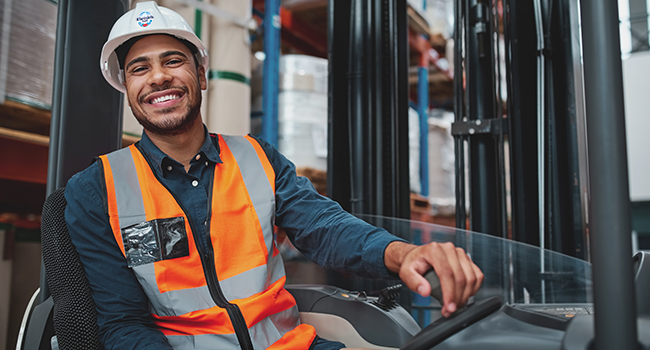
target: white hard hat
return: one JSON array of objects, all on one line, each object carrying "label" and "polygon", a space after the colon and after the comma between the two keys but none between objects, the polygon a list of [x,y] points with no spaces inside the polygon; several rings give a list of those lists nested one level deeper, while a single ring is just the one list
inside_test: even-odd
[{"label": "white hard hat", "polygon": [[108,83],[121,92],[127,92],[123,83],[124,76],[115,50],[121,45],[130,39],[139,36],[151,34],[168,34],[187,41],[195,46],[199,52],[196,53],[198,64],[204,66],[207,78],[209,58],[207,49],[201,40],[197,37],[192,28],[181,15],[167,8],[158,5],[153,1],[137,3],[136,7],[123,15],[116,21],[111,30],[107,41],[103,47],[100,60],[101,71]]}]

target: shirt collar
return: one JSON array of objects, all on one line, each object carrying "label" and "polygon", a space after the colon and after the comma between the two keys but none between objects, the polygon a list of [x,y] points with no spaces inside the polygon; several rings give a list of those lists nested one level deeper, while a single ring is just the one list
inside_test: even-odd
[{"label": "shirt collar", "polygon": [[204,124],[205,136],[205,141],[200,151],[199,150],[199,154],[203,153],[203,155],[213,162],[218,163],[222,163],[222,160],[220,158],[220,153],[219,140],[217,134],[209,134],[207,128]]},{"label": "shirt collar", "polygon": [[[154,170],[161,174],[165,172],[161,170],[168,165],[181,166],[181,164],[167,155],[155,145],[143,130],[142,136],[139,142],[139,147],[155,168]],[[209,134],[206,126],[204,124],[205,141],[198,153],[209,160],[215,163],[222,163],[220,156],[220,151],[217,136]]]}]

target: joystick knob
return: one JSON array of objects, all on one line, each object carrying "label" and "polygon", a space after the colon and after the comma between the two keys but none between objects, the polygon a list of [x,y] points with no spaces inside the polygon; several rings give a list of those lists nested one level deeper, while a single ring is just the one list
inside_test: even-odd
[{"label": "joystick knob", "polygon": [[425,279],[427,279],[427,280],[431,286],[431,293],[430,295],[435,299],[442,305],[443,304],[442,293],[440,283],[440,281],[437,275],[433,269],[431,269],[424,274]]}]

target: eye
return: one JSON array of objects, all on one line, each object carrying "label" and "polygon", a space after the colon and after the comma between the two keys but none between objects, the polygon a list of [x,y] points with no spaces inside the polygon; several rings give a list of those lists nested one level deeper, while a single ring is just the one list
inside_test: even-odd
[{"label": "eye", "polygon": [[181,59],[177,58],[171,58],[171,59],[167,61],[167,65],[174,66],[176,66],[182,64],[183,61]]},{"label": "eye", "polygon": [[138,75],[142,74],[146,71],[148,70],[149,66],[145,64],[135,64],[128,69],[127,74],[134,75]]}]

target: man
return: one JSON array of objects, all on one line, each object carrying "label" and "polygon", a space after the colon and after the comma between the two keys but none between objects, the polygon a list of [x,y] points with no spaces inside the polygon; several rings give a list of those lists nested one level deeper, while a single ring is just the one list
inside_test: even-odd
[{"label": "man", "polygon": [[207,89],[207,50],[180,15],[153,2],[140,3],[116,22],[102,51],[101,68],[108,82],[127,96],[129,106],[145,130],[140,141],[130,147],[100,157],[93,165],[72,177],[66,188],[66,222],[88,277],[98,313],[100,340],[106,349],[338,349],[344,345],[318,338],[313,328],[299,322],[295,301],[285,289],[283,263],[273,242],[273,224],[283,228],[298,250],[324,267],[385,279],[397,274],[408,287],[422,295],[430,294],[430,286],[421,275],[433,267],[440,277],[444,299],[442,314],[448,316],[477,292],[484,276],[463,250],[448,244],[411,245],[346,213],[336,203],[317,194],[307,179],[295,176],[295,166],[264,141],[249,137],[208,134],[200,115],[201,91]]}]

